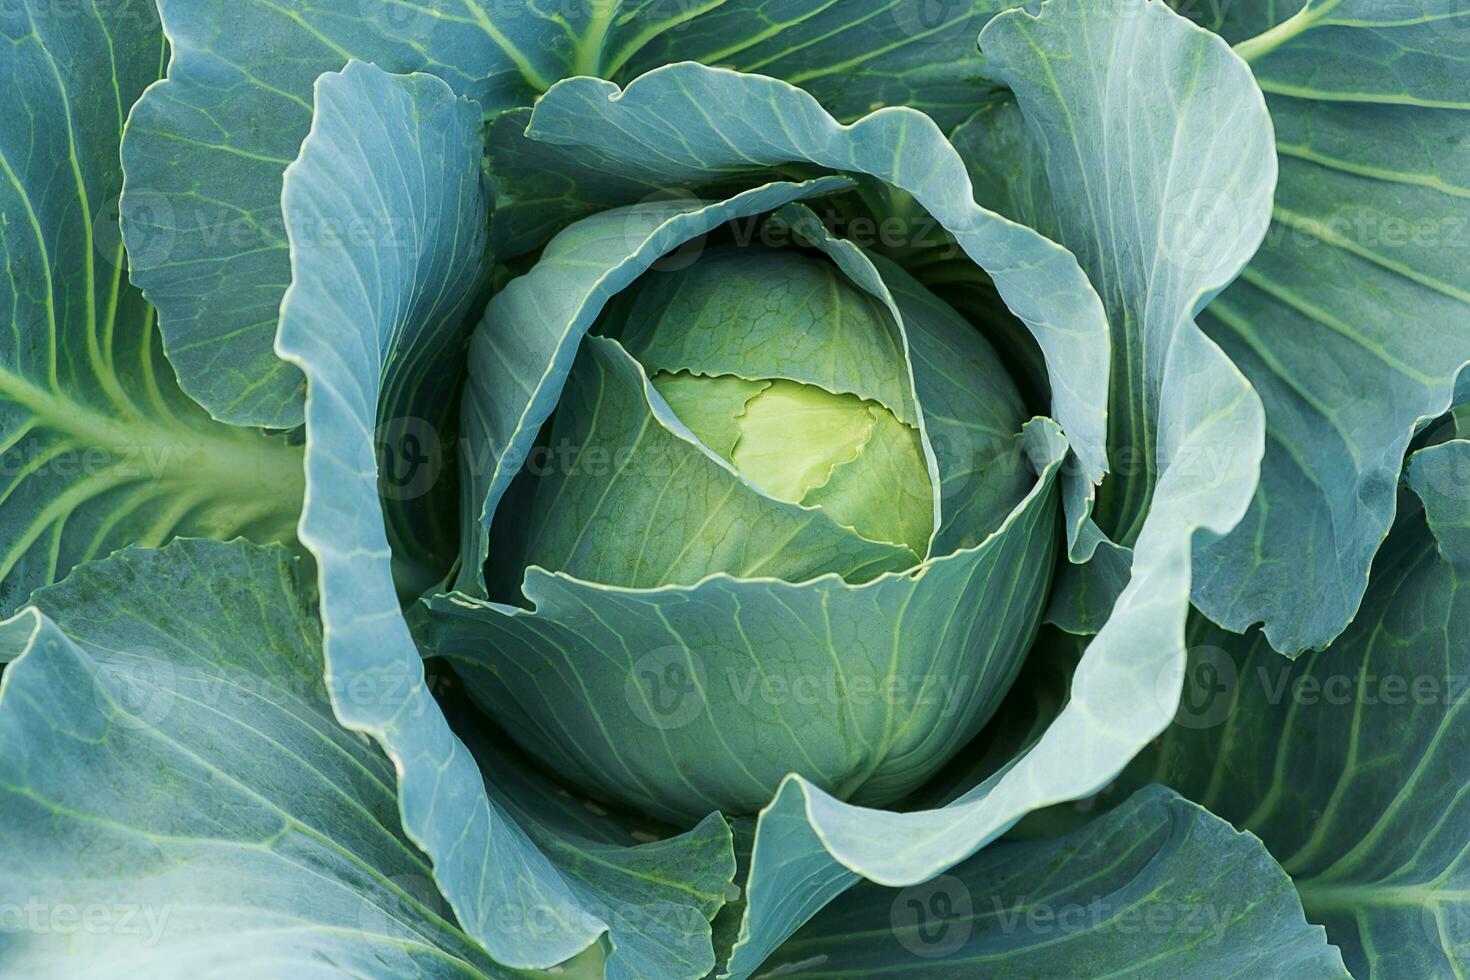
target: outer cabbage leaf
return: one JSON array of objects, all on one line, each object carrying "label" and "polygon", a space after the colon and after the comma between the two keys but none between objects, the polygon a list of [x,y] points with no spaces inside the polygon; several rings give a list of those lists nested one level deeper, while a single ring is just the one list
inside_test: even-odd
[{"label": "outer cabbage leaf", "polygon": [[813,978],[841,978],[870,974],[901,977],[1010,976],[1042,977],[1121,976],[1167,980],[1178,977],[1346,978],[1340,953],[1328,943],[1321,927],[1308,925],[1290,880],[1255,837],[1234,831],[1228,824],[1163,787],[1142,788],[1117,809],[1063,838],[1030,842],[1000,842],[932,881],[897,891],[863,883],[833,903],[767,960],[768,975],[790,974]]},{"label": "outer cabbage leaf", "polygon": [[[185,391],[222,421],[290,428],[302,424],[305,387],[299,369],[278,359],[272,350],[282,298],[291,280],[287,228],[282,216],[282,177],[312,126],[314,82],[322,72],[339,70],[352,57],[376,63],[391,71],[433,70],[461,93],[492,107],[512,105],[534,91],[525,78],[538,76],[526,59],[536,48],[522,35],[533,19],[511,16],[509,26],[474,16],[478,5],[436,0],[417,6],[390,0],[241,0],[237,2],[158,1],[171,52],[167,79],[151,89],[133,109],[122,151],[128,186],[122,202],[124,234],[133,255],[133,280],[157,307],[166,349]],[[393,231],[394,214],[367,214],[353,234],[377,239]],[[329,228],[312,231],[315,236],[345,231]]]},{"label": "outer cabbage leaf", "polygon": [[1260,484],[1250,514],[1226,540],[1201,548],[1195,602],[1212,619],[1238,632],[1261,620],[1272,646],[1289,655],[1328,644],[1352,618],[1366,587],[1370,564],[1393,520],[1399,467],[1416,425],[1448,408],[1456,376],[1470,356],[1470,165],[1462,149],[1470,135],[1470,10],[1452,0],[1401,0],[1391,3],[1327,0],[1314,3],[1239,47],[1269,99],[1281,169],[1271,228],[1261,249],[1237,282],[1206,309],[1200,323],[1247,375],[1266,405],[1269,435]]},{"label": "outer cabbage leaf", "polygon": [[[682,835],[664,826],[615,815],[597,802],[578,796],[541,774],[472,708],[450,716],[456,731],[463,733],[483,773],[487,791],[562,871],[581,906],[609,924],[612,953],[604,958],[595,947],[577,961],[596,959],[604,968],[596,975],[603,980],[644,980],[648,978],[697,978],[707,976],[715,964],[710,922],[729,899],[736,867],[730,827],[720,815],[712,813]],[[555,910],[537,909],[543,916]]]},{"label": "outer cabbage leaf", "polygon": [[[374,443],[376,419],[394,412],[379,396],[404,390],[397,382],[416,365],[404,352],[440,349],[456,329],[482,262],[484,205],[478,182],[481,111],[431,75],[396,77],[357,62],[318,80],[313,128],[285,179],[284,213],[292,241],[293,283],[283,302],[278,350],[308,377],[306,503],[298,535],[317,558],[327,671],[338,716],[348,728],[373,735],[396,765],[403,828],[433,861],[436,882],[465,928],[502,963],[545,967],[583,950],[606,927],[580,907],[563,876],[483,789],[479,768],[452,732],[424,682],[423,668],[398,606],[379,495]],[[344,226],[373,213],[412,217],[395,249],[375,240],[336,235],[323,244],[310,236],[315,228]]]},{"label": "outer cabbage leaf", "polygon": [[0,625],[0,659],[10,660],[0,684],[0,806],[7,832],[0,841],[6,871],[0,889],[9,920],[0,941],[0,969],[8,976],[65,978],[143,976],[159,978],[378,975],[460,978],[522,975],[499,967],[457,925],[431,885],[429,863],[398,826],[393,764],[380,751],[336,724],[324,682],[319,628],[295,563],[280,549],[190,540],[156,552],[132,549],[87,565],[37,596],[35,605]]},{"label": "outer cabbage leaf", "polygon": [[[453,352],[483,256],[485,210],[478,179],[481,140],[480,111],[431,75],[392,76],[358,62],[317,82],[317,112],[311,133],[285,178],[285,215],[292,238],[293,283],[284,302],[278,349],[307,375],[307,501],[299,536],[317,558],[327,674],[338,718],[349,728],[372,735],[396,765],[403,830],[430,856],[437,886],[465,929],[501,963],[547,967],[576,954],[606,930],[607,976],[630,979],[650,972],[696,978],[711,965],[709,881],[731,874],[729,832],[716,820],[659,846],[632,848],[627,838],[558,836],[566,823],[556,810],[537,807],[549,794],[513,793],[486,784],[477,760],[454,733],[426,685],[420,657],[397,605],[373,450],[375,420],[393,417],[427,393],[448,399],[454,391],[417,383],[436,352]],[[375,212],[414,217],[392,245],[346,237],[297,241],[296,230],[350,226]],[[656,918],[625,913],[607,899],[614,889],[661,909]],[[490,777],[527,784],[502,761],[485,767]],[[524,828],[509,812],[530,815]]]},{"label": "outer cabbage leaf", "polygon": [[[124,150],[130,192],[124,197],[125,235],[142,261],[135,262],[134,280],[157,306],[169,354],[187,392],[219,418],[236,423],[288,427],[301,423],[304,391],[299,371],[274,357],[271,348],[281,299],[290,280],[287,236],[280,207],[281,177],[311,125],[313,80],[357,57],[393,71],[422,71],[440,76],[459,94],[476,99],[488,114],[530,102],[560,78],[581,73],[623,78],[652,64],[694,56],[740,67],[788,73],[848,116],[893,99],[912,102],[943,116],[985,87],[972,39],[991,4],[977,0],[932,9],[903,0],[852,0],[814,5],[770,4],[762,0],[598,0],[594,2],[447,0],[160,0],[159,7],[173,52],[167,80],[150,91],[135,110]],[[738,41],[730,43],[730,23],[739,24]]]},{"label": "outer cabbage leaf", "polygon": [[[1233,279],[1262,237],[1275,174],[1270,124],[1246,67],[1200,30],[1190,30],[1162,4],[1129,3],[1121,14],[1090,4],[1059,5],[1036,21],[1019,13],[998,19],[981,37],[991,74],[1012,88],[1033,139],[1027,146],[1047,176],[1046,214],[1035,216],[1043,228],[1074,252],[1103,297],[1112,327],[1113,363],[1108,433],[1115,466],[1098,497],[1098,519],[1113,540],[1131,546],[1166,458],[1156,448],[1173,400],[1198,397],[1193,391],[1168,383],[1173,360],[1187,350],[1201,361],[1199,369],[1236,378],[1231,403],[1244,398],[1260,417],[1249,387],[1194,325],[1192,315],[1217,288]],[[1190,462],[1202,483],[1235,462],[1215,456]],[[1221,404],[1220,411],[1247,412],[1247,408]]]},{"label": "outer cabbage leaf", "polygon": [[149,0],[126,0],[97,7],[25,1],[0,12],[0,78],[8,95],[0,106],[0,303],[10,326],[0,344],[0,608],[13,611],[35,588],[57,580],[73,567],[130,543],[161,544],[174,534],[228,537],[244,532],[260,540],[289,539],[301,500],[300,451],[259,433],[216,425],[180,392],[161,353],[152,311],[126,279],[128,260],[117,232],[115,207],[122,180],[117,154],[123,119],[132,103],[161,71],[164,46]]},{"label": "outer cabbage leaf", "polygon": [[1304,0],[1190,0],[1168,0],[1171,7],[1178,13],[1205,28],[1219,34],[1232,44],[1254,37],[1298,12],[1306,4]]},{"label": "outer cabbage leaf", "polygon": [[924,112],[945,127],[968,115],[970,102],[987,89],[974,39],[987,20],[999,10],[1018,5],[1015,0],[959,0],[937,3],[917,3],[912,0],[846,0],[840,3],[793,3],[788,0],[704,0],[698,16],[688,17],[689,4],[678,0],[654,0],[653,9],[685,9],[683,21],[672,30],[641,12],[627,26],[641,44],[623,43],[626,59],[613,58],[593,75],[628,79],[659,66],[685,60],[781,78],[811,93],[839,119],[853,120],[884,105],[904,105]]},{"label": "outer cabbage leaf", "polygon": [[1470,508],[1464,501],[1470,494],[1470,444],[1462,434],[1460,438],[1426,448],[1413,454],[1406,469],[1406,481],[1424,504],[1427,523],[1437,543],[1442,558],[1453,563],[1464,564],[1470,561]]},{"label": "outer cabbage leaf", "polygon": [[1277,656],[1259,630],[1240,638],[1198,618],[1192,625],[1188,693],[1174,728],[1127,773],[1125,785],[1161,780],[1262,839],[1294,880],[1309,919],[1323,924],[1357,977],[1448,976],[1470,968],[1469,816],[1463,773],[1470,732],[1465,713],[1470,662],[1464,639],[1470,632],[1470,555],[1463,529],[1470,521],[1470,442],[1454,441],[1423,450],[1410,460],[1409,481],[1426,503],[1422,514],[1406,495],[1397,523],[1375,562],[1372,580],[1355,621],[1329,648],[1288,663]]}]

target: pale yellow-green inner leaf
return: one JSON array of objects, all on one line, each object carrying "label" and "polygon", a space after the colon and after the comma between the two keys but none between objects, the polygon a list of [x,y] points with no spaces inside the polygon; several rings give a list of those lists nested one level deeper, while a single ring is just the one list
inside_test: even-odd
[{"label": "pale yellow-green inner leaf", "polygon": [[740,434],[738,419],[750,400],[769,386],[770,382],[749,380],[730,375],[707,377],[681,371],[676,373],[660,372],[651,377],[652,383],[679,419],[706,446],[722,458],[729,461]]},{"label": "pale yellow-green inner leaf", "polygon": [[817,387],[776,379],[769,387],[750,400],[738,420],[740,431],[731,459],[736,468],[771,497],[799,504],[809,491],[825,483],[834,467],[856,457],[873,429],[876,420],[866,403],[852,395],[835,395]]},{"label": "pale yellow-green inner leaf", "polygon": [[918,430],[901,422],[885,409],[870,403],[875,424],[869,438],[855,458],[834,467],[826,483],[811,490],[801,502],[825,509],[838,523],[852,527],[867,539],[904,544],[920,559],[927,553],[934,515],[932,488]]},{"label": "pale yellow-green inner leaf", "polygon": [[874,402],[783,379],[750,380],[728,375],[704,376],[682,372],[656,372],[651,381],[678,418],[698,439],[773,499],[823,508],[836,522],[871,540],[906,545],[918,560],[925,555],[933,525],[932,489],[918,430],[898,420],[887,408]]}]

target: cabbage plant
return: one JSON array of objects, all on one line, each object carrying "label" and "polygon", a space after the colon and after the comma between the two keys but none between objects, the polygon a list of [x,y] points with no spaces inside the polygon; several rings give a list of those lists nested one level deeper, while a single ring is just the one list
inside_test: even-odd
[{"label": "cabbage plant", "polygon": [[843,0],[842,4],[703,0],[14,0],[0,4],[0,287],[10,328],[0,345],[0,815],[0,966],[6,976],[706,977],[1457,976],[1470,969],[1470,775],[1465,768],[1470,574],[1470,228],[1470,13],[1450,0],[1195,4],[1182,0]]}]

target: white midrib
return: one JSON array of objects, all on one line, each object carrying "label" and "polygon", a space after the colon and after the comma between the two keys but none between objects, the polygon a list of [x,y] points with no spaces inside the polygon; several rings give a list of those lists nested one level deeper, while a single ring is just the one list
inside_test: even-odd
[{"label": "white midrib", "polygon": [[1470,892],[1463,889],[1441,889],[1423,884],[1392,886],[1376,884],[1319,884],[1309,880],[1295,882],[1304,907],[1311,912],[1332,911],[1356,911],[1368,907],[1393,908],[1421,908],[1434,903],[1443,904],[1470,900]]},{"label": "white midrib", "polygon": [[297,508],[303,486],[302,450],[242,428],[234,438],[212,438],[203,431],[178,423],[164,423],[139,413],[125,420],[108,417],[87,405],[63,399],[6,370],[0,368],[0,396],[29,410],[48,428],[71,435],[89,447],[99,448],[121,456],[136,452],[157,469],[151,475],[155,479],[186,484],[219,500],[245,499],[258,504],[264,494],[280,495],[282,510]]}]

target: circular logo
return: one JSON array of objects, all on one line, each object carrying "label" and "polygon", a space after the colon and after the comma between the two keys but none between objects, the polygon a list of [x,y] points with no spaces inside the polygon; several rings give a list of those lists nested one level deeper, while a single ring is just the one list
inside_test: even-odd
[{"label": "circular logo", "polygon": [[361,22],[380,37],[396,42],[421,44],[427,41],[439,24],[433,5],[411,0],[359,0],[358,6]]},{"label": "circular logo", "polygon": [[691,724],[705,709],[706,678],[703,666],[693,652],[678,646],[666,646],[646,653],[632,663],[625,681],[625,696],[634,715],[645,724],[660,730],[672,730]]},{"label": "circular logo", "polygon": [[[154,30],[162,29],[155,0],[108,0],[107,5],[111,10],[102,10],[107,22],[113,24],[131,24]],[[72,4],[78,7],[84,6],[84,0],[71,0]],[[0,0],[1,6],[5,0]]]},{"label": "circular logo", "polygon": [[1238,670],[1229,654],[1216,646],[1202,645],[1188,649],[1184,665],[1172,664],[1160,673],[1155,692],[1159,705],[1166,710],[1174,707],[1174,723],[1189,729],[1208,729],[1223,723],[1231,712],[1238,683]]},{"label": "circular logo", "polygon": [[902,0],[890,9],[896,35],[917,42],[936,44],[961,38],[972,46],[981,28],[979,5],[972,0]]},{"label": "circular logo", "polygon": [[93,244],[101,259],[111,267],[127,272],[127,260],[121,228],[121,196],[115,196],[104,203],[93,216]]},{"label": "circular logo", "polygon": [[375,437],[376,459],[380,497],[389,500],[407,500],[421,497],[432,489],[442,472],[444,465],[443,447],[436,429],[424,419],[413,417],[399,417],[379,425]]},{"label": "circular logo", "polygon": [[653,239],[652,247],[666,249],[649,266],[650,271],[675,272],[689,268],[700,258],[707,244],[707,235],[701,234],[674,244],[668,230],[659,230],[666,222],[699,202],[695,195],[679,190],[655,192],[636,203],[623,208],[624,234],[631,242]]},{"label": "circular logo", "polygon": [[173,665],[165,657],[103,652],[96,656],[97,669],[93,679],[94,700],[103,713],[119,726],[135,729],[155,729],[169,714],[173,708],[176,674]]},{"label": "circular logo", "polygon": [[950,875],[942,875],[925,883],[901,889],[890,907],[890,925],[899,943],[913,955],[924,958],[938,958],[954,954],[969,938],[972,930],[973,900],[968,887],[959,879]]},{"label": "circular logo", "polygon": [[[175,210],[169,200],[162,194],[146,191],[128,191],[122,200],[109,200],[94,218],[94,236],[96,247],[109,263],[126,262],[134,271],[159,268],[171,259],[177,238],[177,226]],[[119,258],[119,244],[126,244],[126,258]]]},{"label": "circular logo", "polygon": [[1237,205],[1217,188],[1209,186],[1197,186],[1172,193],[1163,205],[1160,221],[1158,246],[1163,259],[1176,268],[1188,273],[1205,274],[1217,269],[1225,251],[1235,242],[1243,230],[1242,218]]},{"label": "circular logo", "polygon": [[1460,900],[1436,900],[1430,898],[1420,904],[1418,917],[1424,935],[1434,948],[1450,948],[1446,943],[1453,944],[1455,949],[1463,948],[1466,936],[1470,934],[1470,912]]}]

